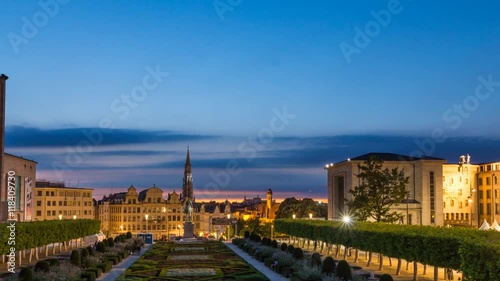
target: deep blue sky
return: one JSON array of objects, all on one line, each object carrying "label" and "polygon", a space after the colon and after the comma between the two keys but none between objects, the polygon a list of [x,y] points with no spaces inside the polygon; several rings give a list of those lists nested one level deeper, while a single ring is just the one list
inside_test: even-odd
[{"label": "deep blue sky", "polygon": [[[462,154],[471,153],[473,162],[500,160],[499,119],[500,85],[480,88],[478,93],[489,96],[479,100],[473,97],[482,78],[500,82],[500,20],[497,13],[500,7],[496,1],[348,1],[244,1],[220,14],[224,6],[238,1],[66,1],[44,20],[43,2],[53,11],[55,1],[3,1],[0,13],[0,72],[8,75],[6,151],[38,160],[39,178],[62,180],[97,189],[111,187],[118,192],[133,184],[141,189],[155,184],[169,191],[180,188],[186,145],[191,147],[195,189],[213,199],[238,196],[264,194],[269,186],[282,198],[291,195],[325,198],[326,194],[323,164],[374,151],[409,154],[419,148],[415,142],[432,136],[433,130],[441,130],[451,138],[426,154],[454,161]],[[276,109],[294,115],[284,127],[274,131],[272,140],[259,146],[251,160],[248,145],[241,144],[269,128]],[[116,128],[104,133],[102,141],[81,156],[77,164],[67,162],[67,157],[85,137],[84,131],[97,130],[104,119]],[[148,74],[148,68],[167,73],[147,94],[143,100],[135,100],[130,106],[119,101],[122,95],[130,95]],[[386,14],[389,6],[393,12],[388,21],[375,32],[366,46],[355,45],[358,30],[374,26],[374,14]],[[210,173],[220,173],[232,159],[243,169],[215,192],[209,186],[214,180]],[[341,46],[360,47],[346,59]],[[471,102],[460,117],[455,105]],[[63,173],[53,171],[60,162],[67,168]]]}]

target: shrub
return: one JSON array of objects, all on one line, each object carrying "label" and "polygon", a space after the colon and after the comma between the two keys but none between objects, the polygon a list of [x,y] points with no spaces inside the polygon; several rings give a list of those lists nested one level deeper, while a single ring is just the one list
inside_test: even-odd
[{"label": "shrub", "polygon": [[91,256],[94,255],[94,250],[92,246],[89,246],[86,248],[90,256],[91,254]]},{"label": "shrub", "polygon": [[287,244],[286,243],[282,243],[281,245],[281,249],[282,251],[286,251],[287,249]]},{"label": "shrub", "polygon": [[82,259],[88,256],[89,256],[89,252],[87,248],[83,248],[82,250],[81,248],[81,257]]},{"label": "shrub", "polygon": [[38,271],[47,272],[50,270],[50,266],[48,261],[42,260],[43,261],[38,261],[35,266],[34,271]]},{"label": "shrub", "polygon": [[113,238],[109,237],[111,238],[106,239],[108,240],[108,243],[109,247],[114,247],[114,243]]},{"label": "shrub", "polygon": [[288,250],[288,253],[292,254],[294,251],[295,247],[292,245],[288,245],[287,252]]},{"label": "shrub", "polygon": [[322,273],[328,276],[332,276],[335,272],[336,268],[336,265],[334,260],[333,257],[329,256],[327,256],[323,262],[322,267]]},{"label": "shrub", "polygon": [[382,276],[381,274],[379,281],[393,281],[393,279],[391,275],[387,274],[383,274]]},{"label": "shrub", "polygon": [[244,236],[244,238],[248,239],[250,236],[250,232],[249,231],[245,231]]},{"label": "shrub", "polygon": [[[96,246],[96,250],[99,252],[104,253],[106,251],[106,247],[104,242],[98,242]],[[106,241],[105,239],[104,241]]]},{"label": "shrub", "polygon": [[95,281],[96,279],[96,277],[95,272],[90,271],[86,271],[81,274],[81,276],[82,278],[87,280],[88,281]]},{"label": "shrub", "polygon": [[277,240],[272,240],[271,245],[272,248],[278,248],[278,244]]},{"label": "shrub", "polygon": [[106,247],[109,247],[109,243],[108,239],[105,239],[102,241]]},{"label": "shrub", "polygon": [[81,265],[81,260],[80,251],[76,250],[73,250],[71,253],[71,255],[70,260],[73,265],[80,267]]},{"label": "shrub", "polygon": [[33,281],[34,279],[33,272],[31,268],[29,267],[23,267],[20,272],[19,275],[19,279],[25,281]]},{"label": "shrub", "polygon": [[48,259],[44,260],[47,261],[51,267],[54,266],[59,266],[60,264],[60,263],[59,259],[55,258],[50,258],[52,259]]},{"label": "shrub", "polygon": [[321,266],[321,255],[320,257],[319,253],[313,253],[313,255],[311,257],[311,267],[315,267],[320,268]]},{"label": "shrub", "polygon": [[352,272],[350,266],[346,260],[340,260],[337,265],[335,274],[338,278],[342,278],[345,280],[352,280]]},{"label": "shrub", "polygon": [[132,233],[131,232],[127,232],[126,234],[126,238],[129,239],[133,238],[132,237]]},{"label": "shrub", "polygon": [[294,258],[299,260],[303,258],[304,254],[303,256],[303,252],[301,248],[297,247],[298,248],[295,248],[293,252],[293,256]]}]

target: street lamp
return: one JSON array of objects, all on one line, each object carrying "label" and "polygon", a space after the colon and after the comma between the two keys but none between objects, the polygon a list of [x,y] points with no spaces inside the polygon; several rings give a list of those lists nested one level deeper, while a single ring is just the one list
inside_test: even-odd
[{"label": "street lamp", "polygon": [[470,224],[471,228],[473,227],[472,222],[472,201],[473,201],[470,195],[468,198],[470,213]]},{"label": "street lamp", "polygon": [[73,214],[73,219],[76,220],[76,217],[78,216],[74,215]]},{"label": "street lamp", "polygon": [[59,218],[59,220],[62,220],[62,215],[60,213]]},{"label": "street lamp", "polygon": [[309,213],[309,218],[312,219],[313,215],[312,213]]},{"label": "street lamp", "polygon": [[294,215],[293,213],[292,218],[295,219],[296,217],[295,213]]},{"label": "street lamp", "polygon": [[148,233],[146,232],[148,229],[148,219],[149,215],[147,214],[145,214],[146,225],[146,229],[145,233]]},{"label": "street lamp", "polygon": [[273,239],[273,235],[274,225],[271,225],[271,242]]},{"label": "street lamp", "polygon": [[120,225],[120,231],[123,232],[123,225]]},{"label": "street lamp", "polygon": [[180,236],[180,228],[181,228],[180,224],[177,225],[178,229],[178,236]]}]

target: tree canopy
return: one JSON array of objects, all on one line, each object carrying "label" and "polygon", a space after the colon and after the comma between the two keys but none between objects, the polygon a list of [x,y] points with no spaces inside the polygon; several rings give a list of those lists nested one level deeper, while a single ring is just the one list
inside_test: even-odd
[{"label": "tree canopy", "polygon": [[401,219],[403,215],[395,211],[390,210],[391,206],[402,203],[405,198],[409,194],[406,187],[409,181],[409,177],[405,177],[403,169],[395,168],[391,169],[387,168],[383,168],[383,160],[376,157],[372,157],[362,164],[358,164],[360,172],[357,177],[361,179],[361,184],[348,192],[352,195],[352,199],[346,203],[350,210],[359,221],[366,221],[369,217],[377,222],[387,222],[392,223]]},{"label": "tree canopy", "polygon": [[280,205],[276,214],[276,218],[292,218],[293,214],[295,214],[297,218],[309,218],[309,214],[312,214],[314,217],[319,218],[317,217],[326,218],[327,216],[327,204],[320,203],[310,198],[306,198],[299,200],[294,197],[290,198],[286,198]]}]

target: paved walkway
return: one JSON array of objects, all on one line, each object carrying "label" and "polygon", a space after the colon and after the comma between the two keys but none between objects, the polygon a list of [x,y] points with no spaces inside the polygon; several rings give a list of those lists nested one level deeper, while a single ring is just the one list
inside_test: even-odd
[{"label": "paved walkway", "polygon": [[225,244],[227,246],[237,254],[263,274],[268,277],[271,281],[289,281],[289,279],[284,277],[281,275],[273,271],[263,263],[255,259],[239,248],[231,243],[226,241]]},{"label": "paved walkway", "polygon": [[120,275],[136,261],[153,245],[151,244],[146,244],[141,250],[140,254],[138,255],[132,255],[123,260],[117,265],[113,266],[113,267],[110,272],[105,273],[95,280],[98,281],[113,281],[117,279]]}]

